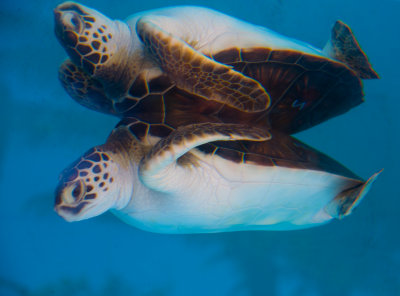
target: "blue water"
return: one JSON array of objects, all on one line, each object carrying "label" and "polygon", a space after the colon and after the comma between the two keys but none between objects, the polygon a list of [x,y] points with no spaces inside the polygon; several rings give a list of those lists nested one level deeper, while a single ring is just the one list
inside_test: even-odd
[{"label": "blue water", "polygon": [[102,143],[118,119],[88,110],[75,103],[64,91],[57,79],[58,65],[67,57],[54,36],[52,9],[60,2],[51,0],[19,1],[3,0],[0,5],[1,40],[0,45],[0,94],[2,106],[0,110],[0,295],[221,295],[302,295],[306,296],[345,295],[353,296],[400,295],[400,246],[399,223],[400,195],[398,183],[400,140],[399,54],[400,50],[400,1],[390,0],[371,1],[351,0],[253,0],[213,1],[86,1],[82,3],[96,8],[111,17],[122,19],[135,12],[167,5],[188,4],[204,5],[322,47],[330,35],[330,29],[335,19],[342,19],[350,25],[382,79],[365,82],[366,102],[348,113],[298,135],[300,139],[338,160],[364,178],[381,169],[385,170],[357,210],[348,218],[317,228],[294,232],[250,232],[204,235],[163,235],[144,232],[124,224],[109,214],[82,222],[67,223],[53,212],[53,193],[60,171],[90,147]]}]

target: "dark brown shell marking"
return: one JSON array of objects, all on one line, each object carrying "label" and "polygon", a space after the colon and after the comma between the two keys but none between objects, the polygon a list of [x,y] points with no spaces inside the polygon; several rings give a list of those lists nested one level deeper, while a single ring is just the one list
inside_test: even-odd
[{"label": "dark brown shell marking", "polygon": [[328,119],[344,113],[363,102],[363,94],[361,81],[354,71],[342,63],[326,58],[289,50],[271,50],[267,48],[241,49],[237,48],[231,48],[216,54],[213,58],[218,61],[229,65],[260,82],[271,95],[271,106],[267,112],[261,115],[268,117],[272,128],[292,134],[316,125]]}]

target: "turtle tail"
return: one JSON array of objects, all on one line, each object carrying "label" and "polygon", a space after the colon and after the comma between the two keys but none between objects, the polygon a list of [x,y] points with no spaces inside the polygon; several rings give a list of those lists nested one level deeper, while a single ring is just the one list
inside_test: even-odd
[{"label": "turtle tail", "polygon": [[345,190],[339,193],[325,208],[325,212],[334,218],[341,219],[346,216],[350,215],[357,206],[368,192],[372,184],[378,176],[382,171],[381,170],[370,177],[367,181],[356,186]]},{"label": "turtle tail", "polygon": [[366,55],[361,48],[349,26],[342,22],[343,21],[337,20],[332,30],[332,34],[331,38],[326,45],[323,50],[327,55],[348,65],[351,69],[355,71],[360,78],[367,79],[375,79],[379,78],[378,74],[375,72]]}]

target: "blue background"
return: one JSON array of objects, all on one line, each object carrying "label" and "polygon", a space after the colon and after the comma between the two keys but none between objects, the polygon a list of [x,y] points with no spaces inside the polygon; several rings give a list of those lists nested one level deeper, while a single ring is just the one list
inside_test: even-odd
[{"label": "blue background", "polygon": [[400,1],[390,0],[371,1],[351,0],[232,0],[227,6],[226,1],[83,1],[113,18],[123,19],[134,12],[168,5],[189,4],[204,5],[260,25],[266,26],[286,35],[323,47],[329,36],[331,27],[336,19],[342,19],[350,25],[382,79],[365,82],[366,102],[348,113],[297,135],[303,141],[335,158],[364,178],[381,169],[386,168],[356,212],[346,219],[322,227],[294,232],[250,232],[204,235],[161,235],[140,231],[121,222],[109,214],[78,223],[67,223],[53,212],[53,193],[61,170],[92,146],[103,143],[118,119],[88,110],[75,103],[63,90],[57,78],[57,70],[66,55],[54,36],[52,10],[60,1],[19,1],[3,0],[0,5],[1,40],[0,45],[0,119],[0,295],[206,295],[347,295],[351,296],[400,295],[399,174],[399,102]]}]

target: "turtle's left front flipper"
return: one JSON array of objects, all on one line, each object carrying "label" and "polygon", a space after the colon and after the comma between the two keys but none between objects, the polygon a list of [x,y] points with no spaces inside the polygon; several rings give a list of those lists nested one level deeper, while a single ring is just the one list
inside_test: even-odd
[{"label": "turtle's left front flipper", "polygon": [[[168,74],[178,87],[201,96],[209,100],[214,100],[221,103],[226,104],[242,111],[253,112],[264,111],[270,106],[270,96],[261,84],[257,81],[235,70],[204,55],[174,34],[169,32],[176,26],[170,18],[157,16],[149,16],[143,17],[137,22],[136,29],[138,35],[141,39],[147,49],[160,64],[161,68]],[[157,23],[163,24],[162,29]],[[182,31],[175,28],[177,32]]]},{"label": "turtle's left front flipper", "polygon": [[[168,169],[173,168],[179,158],[194,148],[206,143],[217,141],[231,141],[240,140],[263,141],[269,140],[271,136],[269,132],[261,129],[240,124],[206,123],[196,124],[180,127],[165,138],[161,139],[142,160],[139,167],[139,174],[143,183],[156,190],[165,191],[165,182],[161,181],[168,175]],[[171,176],[175,178],[174,173],[171,172]]]}]

